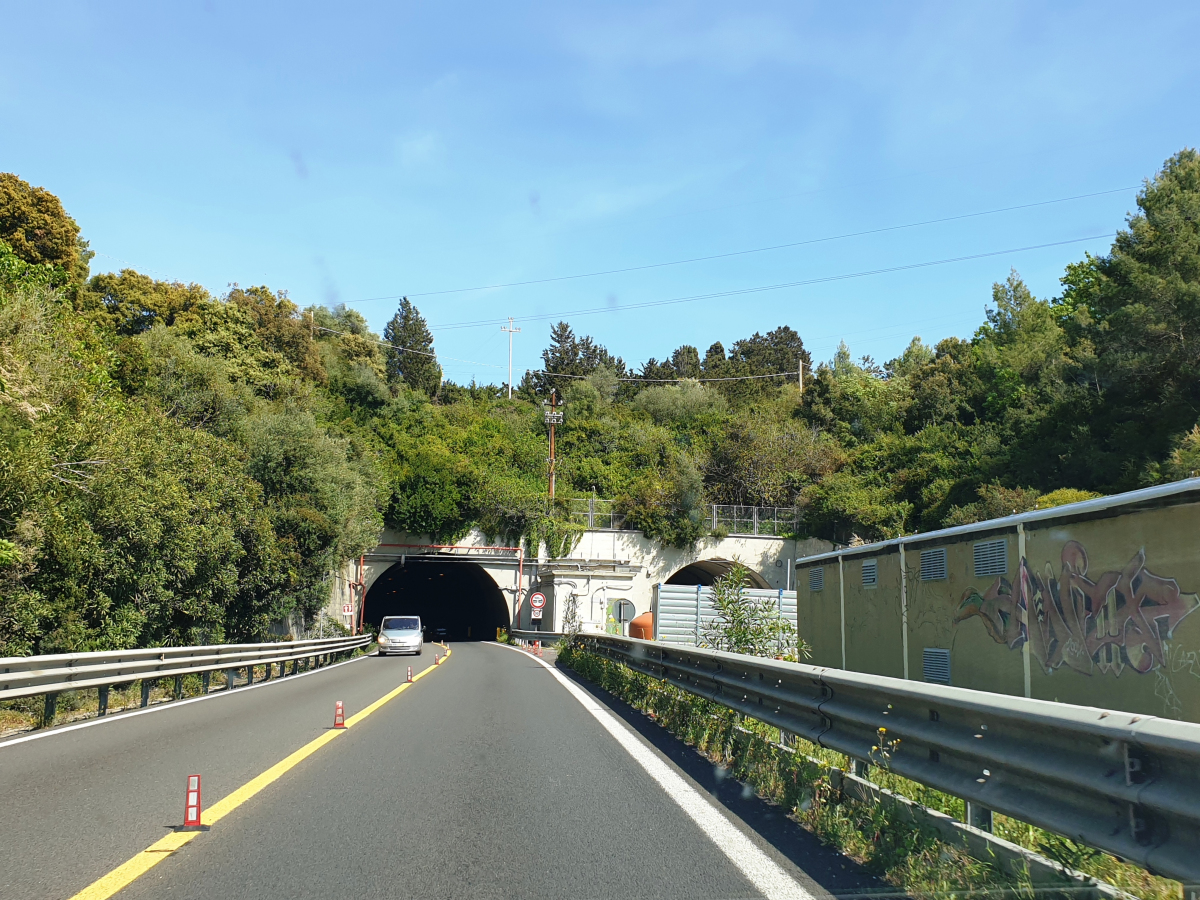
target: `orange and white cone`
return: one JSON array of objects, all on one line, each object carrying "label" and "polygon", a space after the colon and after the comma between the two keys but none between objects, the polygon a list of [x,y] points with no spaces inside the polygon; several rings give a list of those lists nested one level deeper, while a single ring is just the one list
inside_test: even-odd
[{"label": "orange and white cone", "polygon": [[345,721],[343,701],[336,701],[334,723],[333,728],[338,729],[345,728]]}]

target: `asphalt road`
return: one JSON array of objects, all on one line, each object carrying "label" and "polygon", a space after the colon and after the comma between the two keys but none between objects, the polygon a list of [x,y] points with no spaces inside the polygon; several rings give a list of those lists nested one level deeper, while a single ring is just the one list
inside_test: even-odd
[{"label": "asphalt road", "polygon": [[[857,894],[883,887],[644,718],[598,691],[589,694],[618,719],[607,727],[545,667],[523,653],[491,644],[456,644],[448,662],[306,759],[117,894],[121,898],[394,898],[735,898],[763,896],[759,889],[630,751],[647,752],[697,792],[710,818],[714,811],[794,886],[800,897]],[[0,898],[69,897],[160,839],[181,822],[184,776],[202,772],[207,807],[328,730],[338,698],[352,715],[405,681],[406,668],[433,664],[429,648],[421,658],[366,658],[296,678],[8,746],[0,745]]]}]

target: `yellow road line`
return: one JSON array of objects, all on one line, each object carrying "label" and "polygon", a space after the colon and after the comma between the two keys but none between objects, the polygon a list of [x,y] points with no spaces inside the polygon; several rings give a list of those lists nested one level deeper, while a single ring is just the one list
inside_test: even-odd
[{"label": "yellow road line", "polygon": [[[200,832],[174,832],[167,835],[73,896],[70,900],[107,900],[163,860],[192,841]],[[202,823],[211,826],[261,791],[315,752],[342,734],[342,729],[325,732],[261,774],[251,780],[203,812]],[[347,729],[362,721],[437,667],[430,666],[415,675],[412,683],[404,683],[345,721]],[[448,659],[452,651],[447,648],[444,659]]]}]

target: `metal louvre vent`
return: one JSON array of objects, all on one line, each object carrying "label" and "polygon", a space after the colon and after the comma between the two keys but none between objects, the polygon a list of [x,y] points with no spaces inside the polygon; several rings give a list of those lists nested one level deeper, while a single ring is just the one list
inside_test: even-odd
[{"label": "metal louvre vent", "polygon": [[1007,540],[1003,538],[995,540],[974,543],[974,573],[975,577],[997,575],[1007,574]]},{"label": "metal louvre vent", "polygon": [[950,656],[949,650],[937,648],[923,648],[923,679],[926,682],[950,685],[951,681]]},{"label": "metal louvre vent", "polygon": [[877,572],[877,560],[864,560],[861,565],[862,567],[862,587],[875,587],[877,584],[878,573]]},{"label": "metal louvre vent", "polygon": [[809,587],[810,591],[818,591],[823,590],[824,584],[824,567],[814,567],[809,570]]},{"label": "metal louvre vent", "polygon": [[947,576],[947,552],[945,547],[926,550],[922,550],[920,554],[920,580],[924,581],[933,580],[945,580]]}]

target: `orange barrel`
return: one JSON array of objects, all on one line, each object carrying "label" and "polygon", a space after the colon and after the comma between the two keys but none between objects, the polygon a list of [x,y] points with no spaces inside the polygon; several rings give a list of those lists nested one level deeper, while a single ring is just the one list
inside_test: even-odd
[{"label": "orange barrel", "polygon": [[629,637],[649,640],[653,640],[654,627],[653,614],[650,610],[631,620],[629,624]]}]

